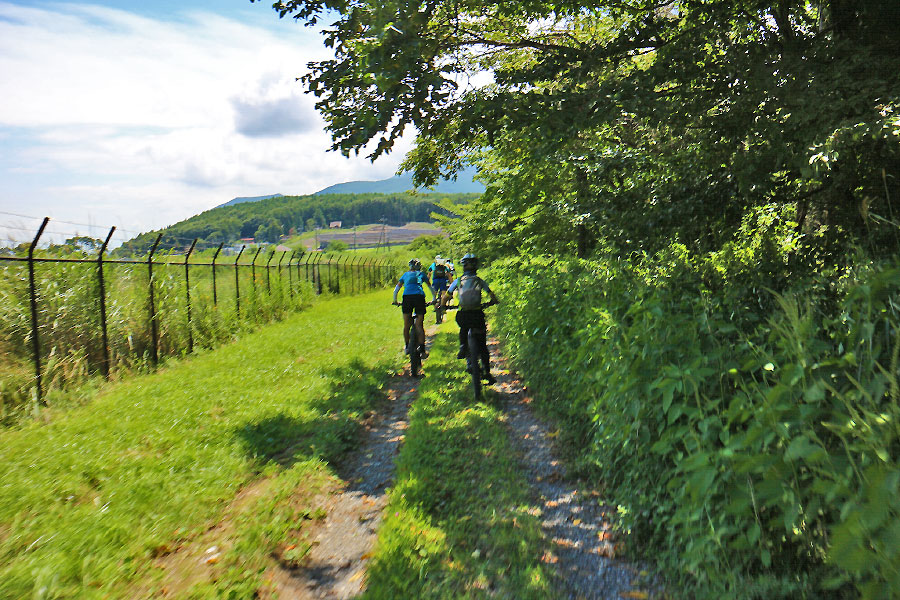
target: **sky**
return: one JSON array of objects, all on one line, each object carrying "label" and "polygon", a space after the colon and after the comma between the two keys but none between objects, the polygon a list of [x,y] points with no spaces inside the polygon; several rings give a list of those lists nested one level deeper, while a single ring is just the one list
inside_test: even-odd
[{"label": "sky", "polygon": [[306,72],[307,61],[329,58],[319,33],[289,18],[280,19],[268,0],[91,0],[87,2],[0,1],[0,245],[32,240],[43,216],[50,216],[47,240],[76,234],[104,238],[111,225],[117,227],[113,245],[140,233],[167,226],[240,196],[309,194],[336,183],[355,180],[377,180],[393,176],[413,138],[402,139],[397,150],[373,164],[362,156],[348,159],[327,149],[331,142],[311,97],[295,79]]}]

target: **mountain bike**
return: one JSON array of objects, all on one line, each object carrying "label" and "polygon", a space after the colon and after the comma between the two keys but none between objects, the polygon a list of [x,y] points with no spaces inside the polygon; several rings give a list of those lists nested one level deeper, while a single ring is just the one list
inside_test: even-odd
[{"label": "mountain bike", "polygon": [[[489,366],[486,362],[482,363],[487,353],[487,332],[486,328],[476,327],[471,327],[468,332],[467,339],[467,353],[466,357],[467,365],[467,371],[470,375],[476,402],[482,400],[482,374],[484,373],[486,381],[490,377]],[[493,305],[494,302],[481,303],[482,310]],[[459,309],[458,305],[451,305],[446,307],[447,310]]]},{"label": "mountain bike", "polygon": [[[405,352],[410,358],[410,371],[412,377],[419,377],[423,355],[419,350],[420,345],[424,350],[425,340],[419,340],[419,336],[418,329],[415,324],[415,319],[412,320],[409,331],[409,340],[405,348]],[[403,305],[396,303],[398,307]]]},{"label": "mountain bike", "polygon": [[410,359],[410,371],[412,377],[418,377],[420,370],[422,359],[419,349],[419,346],[424,344],[424,340],[420,344],[418,337],[418,329],[415,324],[415,321],[410,325],[409,340],[405,350]]},{"label": "mountain bike", "polygon": [[444,316],[447,310],[447,308],[439,301],[435,306],[435,314],[436,324],[442,324]]}]

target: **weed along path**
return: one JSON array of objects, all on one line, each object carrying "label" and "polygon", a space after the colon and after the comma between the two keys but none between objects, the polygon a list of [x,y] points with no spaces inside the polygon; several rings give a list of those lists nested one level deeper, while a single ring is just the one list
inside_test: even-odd
[{"label": "weed along path", "polygon": [[110,385],[87,405],[53,415],[52,421],[0,432],[0,598],[48,597],[115,598],[255,597],[275,589],[274,571],[303,565],[313,546],[310,536],[327,517],[330,497],[341,481],[335,467],[358,442],[361,429],[387,404],[385,384],[402,366],[399,350],[399,317],[387,290],[361,296],[323,301],[279,323],[265,326],[229,345],[165,364],[159,371]]}]

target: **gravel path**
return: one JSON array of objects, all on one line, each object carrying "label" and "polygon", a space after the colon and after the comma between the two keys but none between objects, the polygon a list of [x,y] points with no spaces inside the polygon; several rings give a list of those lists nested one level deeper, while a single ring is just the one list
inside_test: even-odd
[{"label": "gravel path", "polygon": [[[338,469],[338,474],[345,483],[342,489],[331,495],[324,506],[327,515],[323,523],[311,532],[312,547],[301,569],[282,568],[271,576],[279,597],[300,600],[341,599],[358,597],[365,590],[367,565],[387,501],[386,490],[393,481],[395,470],[394,460],[405,437],[408,410],[416,395],[418,381],[405,372],[389,383],[387,391],[389,402],[388,409],[369,424],[358,448],[349,455]],[[429,348],[433,331],[427,331]]]},{"label": "gravel path", "polygon": [[597,493],[577,482],[567,480],[564,467],[554,454],[555,435],[534,413],[530,405],[531,399],[519,378],[509,370],[508,362],[499,354],[499,346],[496,340],[489,340],[493,363],[502,371],[495,389],[500,391],[512,438],[535,498],[541,509],[542,528],[555,549],[545,555],[544,560],[557,566],[564,598],[574,599],[609,600],[625,598],[651,598],[658,595],[646,589],[647,571],[616,556],[617,545],[607,513],[611,509],[600,504]]}]

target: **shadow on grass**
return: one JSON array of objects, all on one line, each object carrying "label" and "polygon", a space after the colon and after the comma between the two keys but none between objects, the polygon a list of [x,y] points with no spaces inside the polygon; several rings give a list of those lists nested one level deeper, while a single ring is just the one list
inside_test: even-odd
[{"label": "shadow on grass", "polygon": [[386,361],[369,367],[357,359],[348,364],[321,372],[320,376],[329,381],[329,388],[324,394],[308,402],[305,410],[296,413],[309,414],[307,418],[281,412],[257,421],[249,422],[235,429],[234,434],[240,441],[248,455],[259,463],[260,469],[272,464],[287,468],[300,461],[315,458],[334,464],[354,445],[363,420],[387,398],[382,388],[389,375],[389,365]]}]

